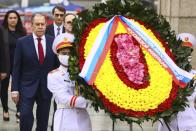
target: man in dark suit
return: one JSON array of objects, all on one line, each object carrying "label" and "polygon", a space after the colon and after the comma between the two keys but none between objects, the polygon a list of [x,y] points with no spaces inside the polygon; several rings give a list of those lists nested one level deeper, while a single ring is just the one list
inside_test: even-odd
[{"label": "man in dark suit", "polygon": [[53,16],[54,20],[53,24],[48,25],[46,29],[46,34],[50,35],[54,37],[56,37],[56,36],[65,32],[65,27],[64,29],[63,22],[64,16],[66,12],[65,8],[61,6],[55,6],[52,11]]},{"label": "man in dark suit", "polygon": [[37,13],[32,16],[32,27],[33,31],[32,35],[31,35],[18,39],[16,46],[14,62],[13,70],[12,89],[12,98],[15,103],[19,103],[20,107],[20,131],[31,131],[33,124],[34,120],[33,113],[33,106],[36,101],[37,107],[36,114],[37,124],[36,131],[47,131],[48,122],[50,105],[51,101],[52,94],[50,92],[47,88],[47,75],[51,70],[55,69],[56,60],[57,58],[55,54],[53,53],[52,49],[53,37],[46,35],[45,34],[46,25],[46,21],[45,17],[41,14]]},{"label": "man in dark suit", "polygon": [[[9,66],[10,68],[9,64],[10,64],[9,60],[8,47],[9,49],[8,45],[5,44],[4,39],[4,31],[2,26],[0,26],[0,81],[6,78],[7,75],[9,71]],[[1,83],[0,85],[0,91],[1,89]]]}]

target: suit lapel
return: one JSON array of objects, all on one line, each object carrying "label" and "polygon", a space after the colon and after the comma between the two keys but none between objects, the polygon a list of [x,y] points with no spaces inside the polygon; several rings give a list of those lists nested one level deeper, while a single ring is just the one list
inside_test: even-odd
[{"label": "suit lapel", "polygon": [[32,53],[37,63],[39,63],[38,55],[37,54],[34,41],[33,36],[32,34],[30,37],[30,47],[29,45],[31,52],[32,50]]},{"label": "suit lapel", "polygon": [[46,40],[46,52],[44,60],[44,64],[46,62],[50,54],[48,53],[50,53],[49,49],[50,51],[50,44],[47,42],[50,42],[48,38],[45,36]]},{"label": "suit lapel", "polygon": [[53,23],[52,26],[52,31],[51,29],[52,33],[52,36],[56,37],[55,36],[54,25]]},{"label": "suit lapel", "polygon": [[61,33],[65,33],[65,29],[63,25],[63,32]]}]

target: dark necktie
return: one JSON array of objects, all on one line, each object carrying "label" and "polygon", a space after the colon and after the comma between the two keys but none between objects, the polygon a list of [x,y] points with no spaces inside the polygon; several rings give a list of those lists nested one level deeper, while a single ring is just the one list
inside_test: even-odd
[{"label": "dark necktie", "polygon": [[57,37],[60,33],[60,27],[58,27],[57,30],[57,35],[56,35]]},{"label": "dark necktie", "polygon": [[38,48],[39,62],[41,64],[43,64],[44,58],[43,46],[42,46],[41,42],[41,38],[37,38],[38,42]]}]

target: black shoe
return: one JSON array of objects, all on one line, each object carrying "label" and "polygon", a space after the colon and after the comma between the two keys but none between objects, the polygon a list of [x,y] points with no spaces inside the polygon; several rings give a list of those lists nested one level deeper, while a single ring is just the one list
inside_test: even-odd
[{"label": "black shoe", "polygon": [[51,127],[51,131],[53,131],[53,124]]},{"label": "black shoe", "polygon": [[[10,120],[9,115],[9,113],[7,112],[3,112],[3,120],[5,121],[9,121]],[[8,113],[8,116],[5,116],[5,113]]]},{"label": "black shoe", "polygon": [[4,122],[5,121],[9,121],[10,120],[9,117],[3,117]]},{"label": "black shoe", "polygon": [[16,122],[19,123],[20,121],[20,113],[18,111],[16,114]]}]

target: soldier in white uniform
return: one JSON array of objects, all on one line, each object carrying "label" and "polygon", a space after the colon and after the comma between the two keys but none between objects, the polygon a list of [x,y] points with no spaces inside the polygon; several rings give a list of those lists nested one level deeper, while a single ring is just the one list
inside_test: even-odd
[{"label": "soldier in white uniform", "polygon": [[[189,106],[190,107],[186,107],[184,111],[178,113],[176,118],[173,118],[171,122],[170,121],[169,125],[171,129],[171,131],[196,131],[196,110],[195,106],[196,102],[195,104],[196,96],[196,87],[192,95],[187,98],[189,103],[188,102]],[[159,126],[158,131],[169,131],[164,122],[162,121],[163,124],[159,124]],[[192,70],[192,73],[193,71],[195,75],[196,74],[196,70]],[[194,86],[195,88],[195,83]]]},{"label": "soldier in white uniform", "polygon": [[[196,87],[192,95],[188,97],[187,96],[189,107],[186,107],[184,111],[178,113],[176,118],[173,118],[169,125],[171,129],[171,131],[196,131],[196,110],[195,106],[196,102]],[[183,41],[183,45],[186,46],[188,46],[192,48],[196,44],[196,40],[194,36],[188,33],[183,33],[178,35],[177,39],[181,39]],[[158,131],[169,131],[167,127],[166,126],[162,120],[163,124],[159,124],[159,126]],[[190,72],[194,74],[196,74],[196,70],[191,70]],[[189,57],[190,62],[191,61],[191,57]],[[196,86],[194,83],[194,87]]]},{"label": "soldier in white uniform", "polygon": [[74,37],[73,35],[68,33],[64,33],[56,37],[53,44],[53,50],[57,55],[61,64],[60,67],[55,70],[54,70],[48,74],[48,88],[53,94],[55,101],[57,104],[57,109],[54,116],[54,131],[92,131],[92,128],[90,118],[88,112],[86,111],[87,103],[86,99],[81,96],[78,96],[75,89],[75,85],[74,81],[71,81],[69,77],[68,66],[68,62],[70,51],[71,46],[72,48],[72,44],[74,41]]}]

